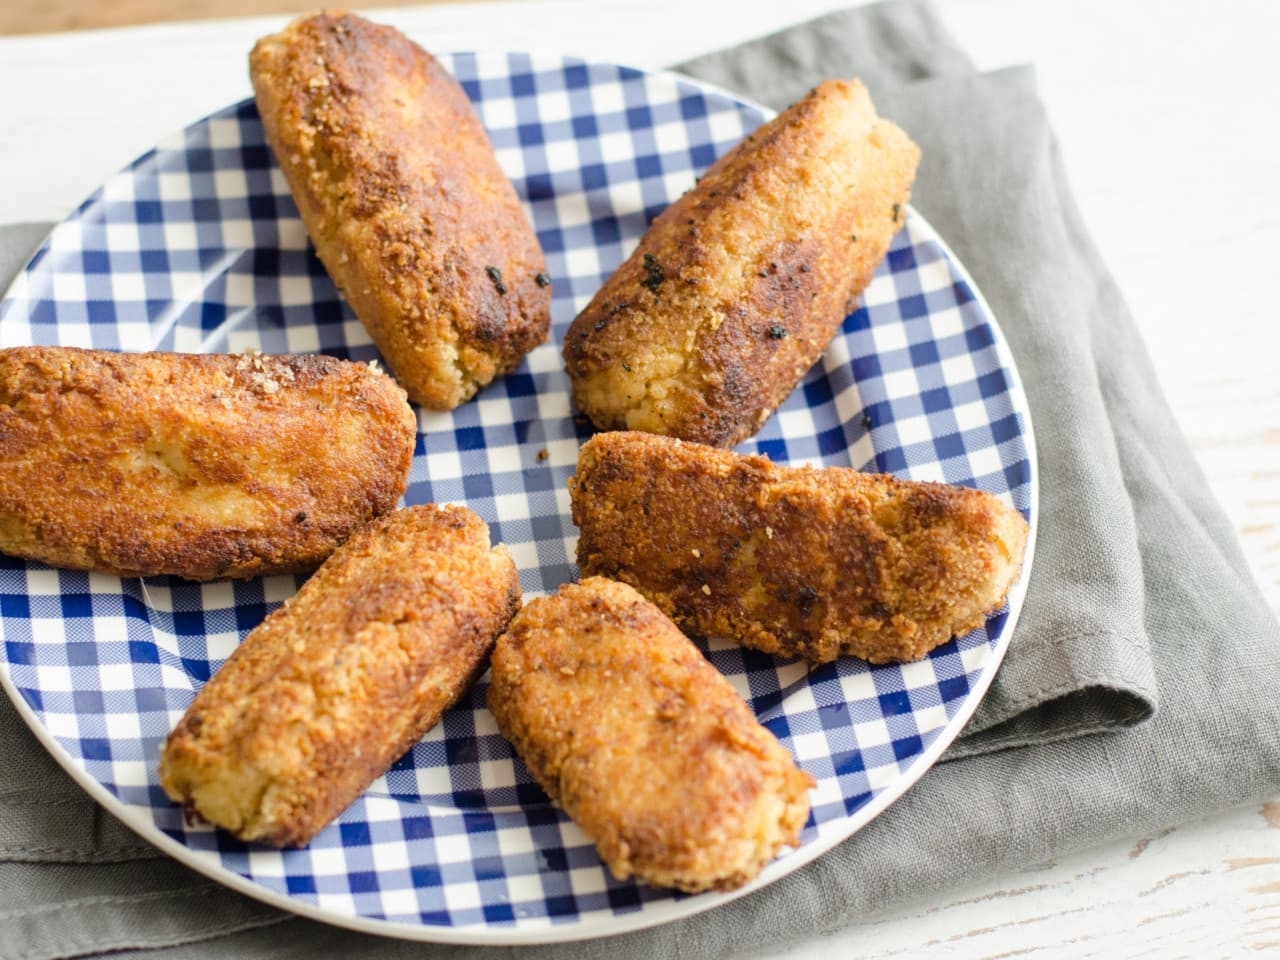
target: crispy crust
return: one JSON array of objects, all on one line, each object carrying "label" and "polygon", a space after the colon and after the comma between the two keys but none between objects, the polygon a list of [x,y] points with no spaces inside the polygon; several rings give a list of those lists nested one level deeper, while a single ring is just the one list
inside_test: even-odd
[{"label": "crispy crust", "polygon": [[250,71],[264,128],[320,258],[413,401],[435,409],[453,409],[495,378],[515,368],[524,355],[548,337],[550,300],[544,257],[532,228],[463,89],[430,55],[395,30],[349,14],[322,13],[294,20],[283,32],[259,40],[250,55]]},{"label": "crispy crust", "polygon": [[463,507],[426,505],[399,510],[357,533],[322,566],[294,597],[255,628],[197,696],[163,748],[159,772],[165,792],[187,810],[246,839],[280,846],[305,844],[428,730],[481,673],[495,638],[519,607],[521,594],[515,566],[503,545],[490,549],[488,528],[480,518]]},{"label": "crispy crust", "polygon": [[878,118],[865,88],[858,81],[825,82],[715,163],[697,185],[656,218],[636,249],[575,319],[564,341],[564,356],[577,407],[601,429],[636,429],[726,447],[753,435],[811,367],[857,302],[903,221],[920,151],[899,128]]},{"label": "crispy crust", "polygon": [[917,660],[951,637],[981,626],[987,614],[1000,606],[1019,573],[1029,529],[1021,515],[991,495],[973,489],[866,474],[850,469],[791,468],[713,448],[636,432],[597,434],[581,450],[576,476],[570,480],[573,518],[580,529],[577,559],[582,575],[607,575],[634,585],[690,633],[726,638],[763,651],[824,662],[846,653],[877,663]]},{"label": "crispy crust", "polygon": [[58,566],[130,576],[168,574],[199,580],[313,570],[360,525],[393,509],[406,486],[416,433],[416,420],[394,380],[363,365],[320,356],[129,354],[56,347],[17,347],[0,351],[0,551]]},{"label": "crispy crust", "polygon": [[555,596],[533,601],[520,612],[494,649],[489,705],[500,727],[540,784],[593,840],[603,860],[618,880],[634,875],[651,884],[692,891],[733,889],[749,881],[786,845],[795,845],[809,811],[807,791],[814,784],[728,683],[666,616],[631,588],[599,577],[563,586]]}]

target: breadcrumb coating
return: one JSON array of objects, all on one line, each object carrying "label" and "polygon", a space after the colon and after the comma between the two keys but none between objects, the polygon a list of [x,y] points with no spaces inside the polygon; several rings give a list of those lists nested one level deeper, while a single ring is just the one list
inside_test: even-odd
[{"label": "breadcrumb coating", "polygon": [[876,663],[918,660],[951,637],[977,628],[1003,601],[1020,572],[1029,526],[1020,514],[994,496],[969,488],[862,473],[849,468],[782,467],[766,459],[638,432],[598,433],[581,448],[576,476],[570,480],[573,518],[580,530],[576,559],[583,575],[605,575],[633,585],[690,633],[731,640],[766,652],[824,662],[849,654]]},{"label": "breadcrumb coating", "polygon": [[920,151],[904,132],[877,116],[866,89],[857,80],[826,82],[750,136],[712,166],[698,184],[656,218],[636,248],[576,318],[565,338],[563,352],[576,406],[599,428],[641,430],[729,448],[756,432],[812,366],[854,307],[903,223]]},{"label": "breadcrumb coating", "polygon": [[490,549],[488,527],[464,507],[425,505],[402,509],[367,526],[333,554],[296,595],[256,627],[199,693],[162,748],[160,780],[169,797],[184,806],[189,816],[203,818],[246,840],[281,846],[303,846],[440,719],[483,670],[494,641],[520,605],[521,593],[514,563],[503,545]]},{"label": "breadcrumb coating", "polygon": [[810,810],[806,791],[815,784],[716,669],[660,610],[630,587],[602,578],[589,578],[526,605],[497,643],[493,658],[489,705],[501,729],[542,787],[591,838],[613,876],[691,892],[732,889],[748,882],[787,845],[795,845]]},{"label": "breadcrumb coating", "polygon": [[543,254],[530,223],[463,89],[432,56],[395,30],[350,14],[325,12],[296,19],[281,32],[259,40],[250,56],[250,72],[265,131],[318,255],[412,401],[437,410],[454,409],[495,378],[515,368],[526,353],[548,338],[551,292]]},{"label": "breadcrumb coating", "polygon": [[363,365],[325,356],[234,354],[121,353],[41,346],[0,350],[0,551],[58,566],[128,576],[169,574],[197,580],[312,571],[360,525],[393,509],[406,488],[416,434],[416,420],[402,390],[391,378]]}]

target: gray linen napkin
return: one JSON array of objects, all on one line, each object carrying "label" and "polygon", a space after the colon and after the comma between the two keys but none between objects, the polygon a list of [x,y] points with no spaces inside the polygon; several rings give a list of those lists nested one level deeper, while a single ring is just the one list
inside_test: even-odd
[{"label": "gray linen napkin", "polygon": [[[524,957],[717,957],[850,924],[880,908],[1113,838],[1149,831],[1280,790],[1280,628],[1254,586],[1232,532],[1173,422],[1127,310],[1080,222],[1029,70],[977,75],[926,5],[905,0],[841,13],[684,66],[686,71],[780,108],[825,76],[864,77],[881,111],[912,133],[925,154],[913,200],[967,266],[1002,324],[1025,382],[1038,435],[1041,482],[1039,542],[1031,588],[1007,662],[965,737],[888,812],[815,863],[734,904],[667,926],[600,942],[510,950]],[[481,956],[471,948],[423,946],[350,933],[277,912],[219,887],[169,861],[146,859],[148,849],[97,807],[50,761],[6,704],[0,704],[0,747],[12,761],[0,775],[0,886],[9,896],[0,913],[0,959],[87,956],[120,949],[158,957]],[[0,249],[30,251],[40,231],[0,231]]]},{"label": "gray linen napkin", "polygon": [[[1057,195],[1064,190],[1052,136],[1035,96],[1031,71],[1017,70],[978,80],[967,56],[949,38],[928,4],[899,2],[838,13],[778,35],[696,59],[676,69],[782,109],[822,78],[857,74],[867,85],[880,113],[904,128],[922,147],[921,167],[911,200],[954,249],[984,293],[1009,340],[1027,392],[1038,440],[1040,515],[1033,578],[1013,641],[997,678],[948,759],[1029,743],[1043,743],[1148,720],[1157,706],[1157,684],[1143,618],[1143,587],[1132,506],[1126,492],[1106,393],[1095,365],[1095,342],[1107,343],[1107,330],[1095,335],[1081,320],[1114,315],[1099,313],[1095,300],[1109,281],[1086,238],[1073,236]],[[1015,147],[1028,158],[1016,169],[1004,151]],[[952,87],[972,92],[957,98]]]}]

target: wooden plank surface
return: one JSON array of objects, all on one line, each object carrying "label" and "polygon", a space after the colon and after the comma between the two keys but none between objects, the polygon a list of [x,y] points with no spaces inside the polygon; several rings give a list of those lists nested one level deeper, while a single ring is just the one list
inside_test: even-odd
[{"label": "wooden plank surface", "polygon": [[1240,808],[1168,830],[1066,857],[932,901],[904,906],[856,926],[856,938],[848,928],[812,941],[750,955],[749,960],[819,960],[824,957],[848,956],[855,943],[859,960],[902,960],[949,957],[989,960],[1112,960],[1117,957],[1180,960],[1280,956],[1280,801]]},{"label": "wooden plank surface", "polygon": [[[162,22],[218,19],[273,14],[294,14],[324,6],[319,0],[105,0],[12,0],[0,5],[0,35],[30,34],[137,25]],[[379,0],[377,7],[422,6],[444,0]],[[339,4],[343,9],[357,10],[372,7],[376,4]]]}]

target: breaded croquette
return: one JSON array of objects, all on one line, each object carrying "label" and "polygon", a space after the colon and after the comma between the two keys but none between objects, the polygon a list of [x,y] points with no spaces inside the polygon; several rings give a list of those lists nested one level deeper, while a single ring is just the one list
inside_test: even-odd
[{"label": "breaded croquette", "polygon": [[917,660],[951,637],[975,629],[1002,603],[1020,570],[1029,529],[1024,517],[993,496],[974,489],[867,474],[847,468],[792,468],[765,459],[638,432],[598,433],[581,448],[576,476],[570,480],[573,519],[581,530],[576,559],[583,575],[606,575],[633,585],[690,633],[726,639],[770,653],[824,662],[846,654],[878,663]]},{"label": "breaded croquette", "polygon": [[136,354],[37,346],[0,350],[0,551],[58,566],[129,576],[169,574],[196,580],[310,572],[359,526],[393,509],[406,487],[416,434],[416,420],[401,388],[389,377],[365,365],[323,356]]},{"label": "breaded croquette", "polygon": [[550,283],[537,237],[463,89],[429,54],[395,30],[349,14],[321,13],[296,19],[280,33],[259,40],[250,55],[250,71],[263,126],[321,261],[365,327],[412,401],[440,411],[455,408],[496,377],[515,368],[526,353],[547,339],[550,319]]},{"label": "breaded croquette", "polygon": [[613,876],[691,892],[732,889],[748,882],[786,845],[795,845],[808,814],[807,790],[815,784],[716,669],[660,610],[627,585],[592,577],[525,606],[495,646],[488,700],[500,728],[541,786],[590,837]]},{"label": "breaded croquette", "polygon": [[698,184],[656,218],[634,251],[575,319],[565,339],[563,352],[576,406],[600,429],[634,429],[729,448],[756,432],[814,364],[858,300],[903,223],[920,151],[900,129],[878,117],[865,88],[857,81],[829,81],[758,130],[712,166]]},{"label": "breaded croquette", "polygon": [[482,671],[495,639],[520,606],[521,593],[514,563],[503,545],[490,548],[488,527],[464,507],[425,505],[397,511],[364,528],[333,554],[296,595],[255,628],[198,694],[162,749],[159,778],[167,794],[190,814],[221,826],[242,839],[280,846],[303,846],[440,719]]}]

